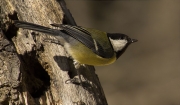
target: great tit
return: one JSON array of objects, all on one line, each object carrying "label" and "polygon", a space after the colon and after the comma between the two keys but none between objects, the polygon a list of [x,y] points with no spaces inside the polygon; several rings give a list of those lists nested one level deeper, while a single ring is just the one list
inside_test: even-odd
[{"label": "great tit", "polygon": [[68,25],[60,24],[51,24],[52,26],[59,27],[59,29],[54,29],[27,22],[15,20],[14,23],[16,27],[33,30],[51,35],[57,38],[58,41],[63,45],[65,49],[68,53],[75,61],[76,62],[80,64],[85,64],[95,66],[99,66],[108,65],[116,61],[125,51],[130,44],[137,41],[136,39],[132,39],[126,35],[125,34],[117,33],[108,33],[98,30],[92,28],[88,28],[77,26]]}]

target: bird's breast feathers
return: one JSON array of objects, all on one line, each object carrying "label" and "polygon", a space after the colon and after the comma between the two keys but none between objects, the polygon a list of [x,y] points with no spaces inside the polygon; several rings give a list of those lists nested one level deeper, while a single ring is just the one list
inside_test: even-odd
[{"label": "bird's breast feathers", "polygon": [[69,45],[67,42],[64,46],[67,51],[72,57],[74,59],[80,63],[80,64],[84,64],[98,66],[108,65],[116,61],[116,53],[114,53],[114,55],[110,58],[105,58],[101,57],[93,52],[93,51],[88,48],[82,44],[81,43],[72,45]]}]

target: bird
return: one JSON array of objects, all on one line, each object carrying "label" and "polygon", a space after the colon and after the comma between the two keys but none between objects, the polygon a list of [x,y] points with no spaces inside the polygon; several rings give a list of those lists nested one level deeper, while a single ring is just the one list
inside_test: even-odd
[{"label": "bird", "polygon": [[49,24],[55,27],[60,27],[57,29],[58,28],[55,29],[43,26],[28,22],[16,20],[14,20],[14,25],[19,28],[27,29],[47,34],[53,36],[59,41],[61,45],[63,45],[68,54],[71,56],[74,61],[74,64],[81,65],[85,64],[86,65],[97,66],[101,66],[108,65],[113,63],[123,54],[130,44],[138,41],[137,39],[133,39],[126,35],[121,33],[109,33],[102,31],[96,29],[70,25],[64,24],[55,24],[57,23]]}]

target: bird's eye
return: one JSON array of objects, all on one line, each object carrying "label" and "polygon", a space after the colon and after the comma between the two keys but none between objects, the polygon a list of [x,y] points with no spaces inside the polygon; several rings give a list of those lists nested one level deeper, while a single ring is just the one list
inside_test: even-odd
[{"label": "bird's eye", "polygon": [[121,36],[120,39],[122,39],[122,40],[127,38],[125,36]]}]

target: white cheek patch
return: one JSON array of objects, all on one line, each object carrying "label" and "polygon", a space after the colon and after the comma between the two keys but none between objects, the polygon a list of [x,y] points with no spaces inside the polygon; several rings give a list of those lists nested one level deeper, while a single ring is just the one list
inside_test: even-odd
[{"label": "white cheek patch", "polygon": [[126,45],[127,44],[127,40],[122,40],[118,39],[120,40],[116,39],[118,40],[114,40],[110,38],[109,38],[114,50],[115,51],[119,51],[123,49]]}]

